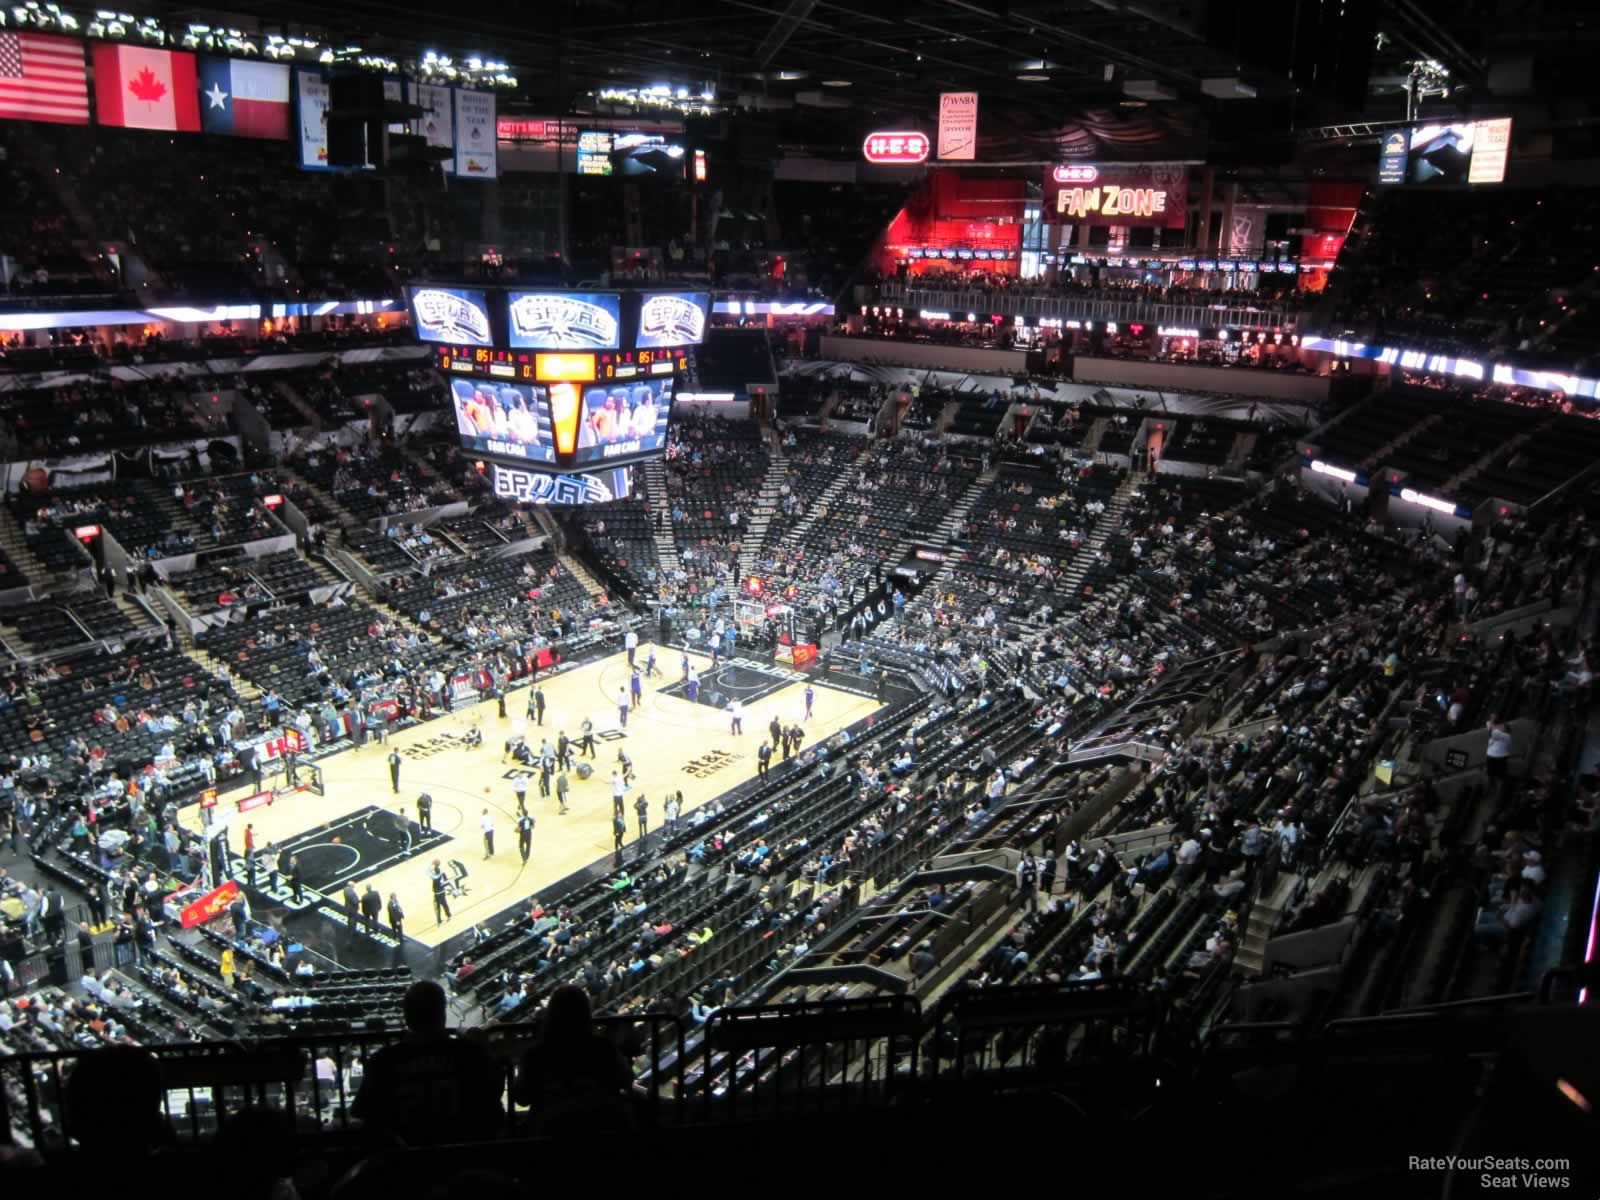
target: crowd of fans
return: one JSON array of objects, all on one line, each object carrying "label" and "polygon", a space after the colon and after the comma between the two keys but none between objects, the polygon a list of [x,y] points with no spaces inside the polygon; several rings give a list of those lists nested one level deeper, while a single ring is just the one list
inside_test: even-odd
[{"label": "crowd of fans", "polygon": [[[1538,517],[1513,516],[1453,540],[1393,526],[1278,479],[1259,486],[1202,475],[1141,475],[1076,453],[1093,412],[1065,408],[1033,439],[911,431],[891,440],[785,427],[773,518],[757,547],[749,525],[773,460],[762,428],[712,419],[679,421],[664,465],[664,492],[583,516],[593,548],[615,555],[670,531],[681,567],[639,566],[651,598],[715,632],[745,550],[767,586],[846,638],[827,644],[823,667],[893,702],[870,722],[813,742],[801,726],[773,731],[773,774],[687,814],[662,797],[660,831],[610,871],[529,907],[451,958],[453,993],[489,1024],[522,1020],[575,984],[614,1014],[671,1013],[690,1030],[688,1083],[714,1090],[760,1086],[782,1063],[721,1051],[698,1034],[722,1005],[817,997],[787,981],[784,967],[865,963],[903,975],[911,988],[1120,979],[1198,1005],[1249,956],[1251,907],[1289,878],[1275,933],[1366,914],[1398,980],[1437,937],[1466,946],[1437,986],[1485,993],[1525,971],[1564,831],[1595,828],[1594,789],[1573,791],[1537,731],[1581,717],[1593,679],[1584,630],[1538,620],[1481,635],[1473,624],[1586,598],[1597,545],[1587,490]],[[444,440],[307,449],[274,473],[173,481],[158,493],[195,534],[250,540],[266,488],[320,503],[339,550],[381,582],[370,604],[341,587],[327,604],[240,593],[254,619],[200,632],[207,670],[150,622],[129,645],[16,671],[1,690],[12,835],[60,870],[59,888],[13,883],[26,949],[74,938],[66,910],[87,905],[90,970],[75,988],[12,987],[0,1034],[11,1048],[64,1049],[284,1029],[273,1002],[300,1005],[306,986],[269,925],[225,943],[255,967],[247,989],[209,935],[172,937],[163,902],[198,871],[199,847],[169,811],[200,789],[252,769],[243,749],[271,730],[297,729],[316,752],[451,709],[450,681],[465,669],[492,695],[527,677],[542,650],[616,628],[613,598],[588,594],[549,552],[494,558],[522,527],[514,511],[489,503],[439,521],[425,514],[475,473]],[[1396,779],[1396,767],[1439,738],[1487,733],[1482,772],[1462,780]],[[93,513],[133,523],[148,491],[36,497],[33,534]],[[918,864],[958,851],[1007,853],[1014,875],[931,888],[904,882]],[[937,539],[952,553],[942,566],[885,580],[905,545]],[[1172,441],[1211,455],[1234,431],[1177,423]],[[1150,768],[1129,776],[1095,757],[1098,747],[1141,746]],[[1009,904],[1004,937],[980,953],[969,933]],[[638,1074],[638,1046],[620,1047],[616,1086]],[[997,428],[1007,405],[978,398],[976,418]]]}]

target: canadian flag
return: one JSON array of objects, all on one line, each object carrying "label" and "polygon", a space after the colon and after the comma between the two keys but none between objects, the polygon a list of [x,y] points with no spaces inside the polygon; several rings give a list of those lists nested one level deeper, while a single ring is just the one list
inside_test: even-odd
[{"label": "canadian flag", "polygon": [[103,125],[156,130],[199,132],[201,126],[195,56],[191,53],[148,48],[142,46],[101,44],[93,47],[94,86],[98,122]]}]

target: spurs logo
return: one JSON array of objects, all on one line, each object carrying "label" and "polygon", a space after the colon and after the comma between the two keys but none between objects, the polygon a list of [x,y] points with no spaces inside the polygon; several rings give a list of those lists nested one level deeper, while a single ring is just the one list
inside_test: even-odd
[{"label": "spurs logo", "polygon": [[531,294],[518,297],[509,307],[513,332],[528,345],[549,348],[599,349],[617,346],[618,330],[616,318],[604,308],[570,296],[546,294]]},{"label": "spurs logo", "polygon": [[649,298],[642,306],[640,319],[639,344],[647,346],[673,346],[697,344],[703,339],[705,314],[702,307],[678,296],[662,295]]},{"label": "spurs logo", "polygon": [[492,339],[486,314],[481,308],[450,292],[436,289],[420,289],[413,294],[413,303],[421,329],[422,336],[431,340],[456,341],[479,345],[489,345]]},{"label": "spurs logo", "polygon": [[494,473],[495,494],[499,497],[521,502],[566,505],[606,502],[616,498],[600,478],[590,474],[560,475],[513,470],[496,465]]}]

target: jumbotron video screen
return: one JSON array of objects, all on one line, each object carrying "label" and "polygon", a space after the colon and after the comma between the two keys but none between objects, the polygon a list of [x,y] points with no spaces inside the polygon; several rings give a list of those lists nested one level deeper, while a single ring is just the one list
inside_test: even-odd
[{"label": "jumbotron video screen", "polygon": [[614,467],[661,453],[667,444],[676,381],[693,347],[703,341],[710,307],[709,293],[648,291],[578,292],[424,284],[408,289],[408,301],[419,340],[433,344],[436,366],[449,378],[454,420],[463,449],[486,458],[564,473]]}]

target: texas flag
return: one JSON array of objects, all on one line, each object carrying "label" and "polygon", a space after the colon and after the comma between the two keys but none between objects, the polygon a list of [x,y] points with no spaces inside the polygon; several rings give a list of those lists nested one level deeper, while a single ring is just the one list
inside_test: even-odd
[{"label": "texas flag", "polygon": [[97,120],[103,125],[142,129],[199,132],[200,126],[195,57],[192,53],[120,44],[99,44],[92,47]]},{"label": "texas flag", "polygon": [[201,56],[199,63],[199,99],[202,123],[205,132],[248,137],[287,140],[290,135],[290,102],[289,69],[286,64],[244,61],[212,56]]}]

